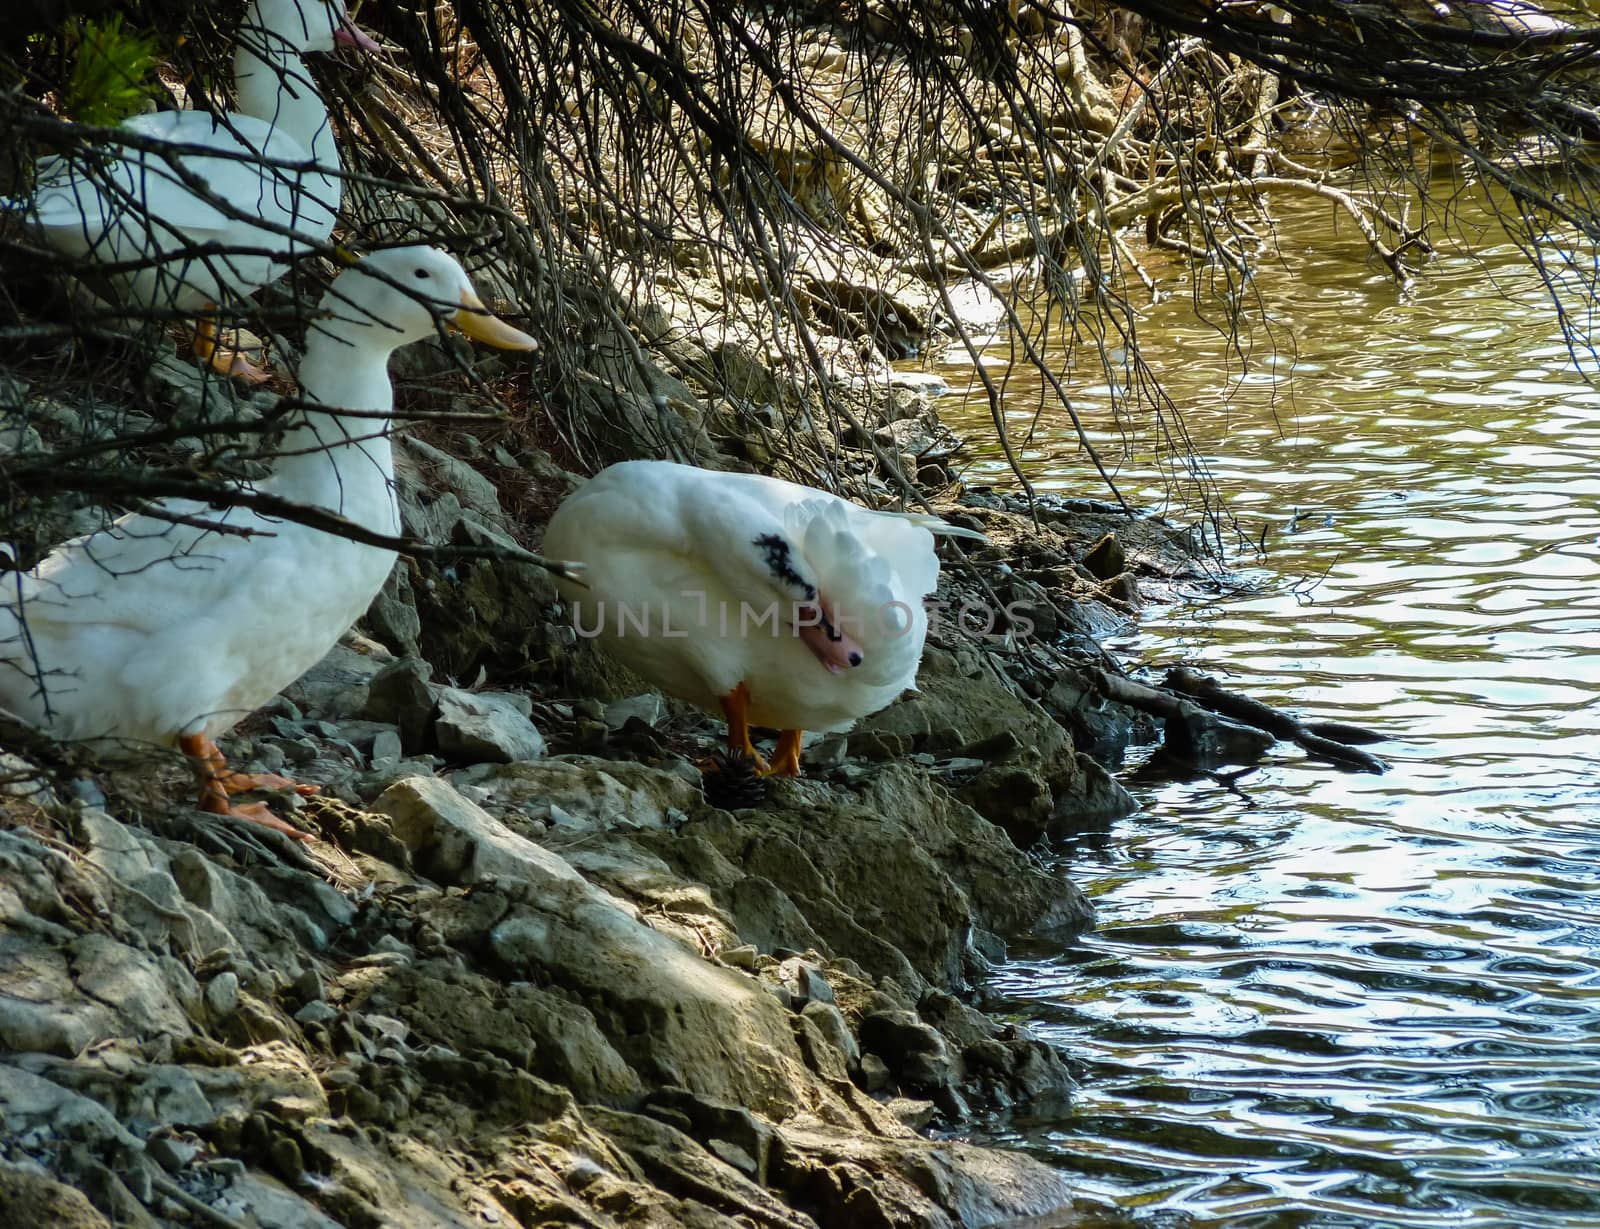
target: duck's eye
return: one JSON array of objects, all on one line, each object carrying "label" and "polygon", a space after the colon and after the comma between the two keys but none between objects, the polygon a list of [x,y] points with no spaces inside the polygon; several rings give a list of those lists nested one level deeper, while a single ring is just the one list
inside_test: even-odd
[{"label": "duck's eye", "polygon": [[427,269],[419,267],[414,269],[413,276],[419,280],[427,280],[431,275]]}]

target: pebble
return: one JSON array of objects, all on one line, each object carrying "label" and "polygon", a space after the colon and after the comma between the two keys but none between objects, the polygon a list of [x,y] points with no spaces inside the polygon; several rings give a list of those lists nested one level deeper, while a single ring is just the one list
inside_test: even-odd
[{"label": "pebble", "polygon": [[397,763],[403,753],[402,742],[398,730],[385,730],[374,735],[370,759],[375,768],[382,764]]},{"label": "pebble", "polygon": [[432,726],[439,748],[448,755],[471,762],[510,762],[540,759],[546,752],[546,741],[528,717],[532,707],[526,696],[515,693],[469,692],[454,688],[442,688],[438,695],[438,714]]},{"label": "pebble", "polygon": [[377,968],[402,966],[411,963],[414,956],[408,947],[405,951],[380,951],[376,950],[350,960],[351,967]]},{"label": "pebble", "polygon": [[147,1140],[145,1149],[146,1154],[169,1172],[176,1172],[188,1166],[201,1151],[198,1144],[170,1135],[159,1135]]},{"label": "pebble", "polygon": [[804,766],[816,771],[826,771],[836,768],[844,763],[849,749],[849,740],[847,736],[835,734],[823,737],[802,751],[802,759]]},{"label": "pebble", "polygon": [[666,717],[666,705],[662,696],[656,693],[644,693],[612,702],[604,706],[602,719],[610,730],[619,730],[627,724],[630,719],[636,718],[653,728]]},{"label": "pebble", "polygon": [[784,985],[790,992],[797,1009],[812,1001],[830,1003],[834,1002],[834,993],[828,981],[814,964],[796,956],[783,959],[779,968],[779,977]]},{"label": "pebble", "polygon": [[204,1001],[213,1020],[222,1020],[231,1016],[238,1008],[240,1000],[240,980],[237,974],[231,971],[225,971],[218,974],[207,983],[204,992]]},{"label": "pebble", "polygon": [[319,1024],[328,1022],[339,1015],[339,1011],[322,1000],[314,1000],[307,1003],[295,1013],[293,1017],[295,1021],[303,1025]]},{"label": "pebble", "polygon": [[848,1064],[860,1060],[859,1047],[838,1007],[831,1002],[813,1001],[806,1004],[801,1014],[811,1020],[829,1043],[842,1054]]},{"label": "pebble", "polygon": [[268,1153],[274,1167],[280,1176],[292,1184],[298,1180],[304,1169],[302,1154],[298,1143],[287,1135],[281,1135],[274,1138],[269,1146]]},{"label": "pebble", "polygon": [[303,1002],[311,1002],[325,998],[325,992],[321,976],[314,968],[306,968],[293,979],[291,988],[296,997]]},{"label": "pebble", "polygon": [[107,797],[97,783],[87,778],[75,778],[72,783],[72,793],[77,800],[88,806],[102,808],[106,805]]},{"label": "pebble", "polygon": [[889,1085],[890,1073],[887,1065],[878,1055],[871,1053],[863,1053],[860,1059],[859,1067],[861,1087],[868,1092],[880,1091]]},{"label": "pebble", "polygon": [[723,949],[720,954],[721,961],[731,967],[751,972],[755,971],[758,952],[757,947],[753,944],[744,944]]}]

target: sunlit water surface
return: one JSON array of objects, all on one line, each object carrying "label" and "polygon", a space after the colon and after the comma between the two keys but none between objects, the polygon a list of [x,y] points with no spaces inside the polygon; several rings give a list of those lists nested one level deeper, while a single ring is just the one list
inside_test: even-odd
[{"label": "sunlit water surface", "polygon": [[[1600,394],[1583,381],[1543,291],[1509,247],[1436,261],[1409,301],[1324,214],[1293,210],[1282,232],[1282,261],[1260,277],[1277,349],[1260,333],[1248,373],[1183,298],[1152,309],[1140,325],[1145,351],[1184,414],[1231,512],[1252,539],[1266,529],[1267,556],[1239,550],[1230,561],[1250,586],[1225,597],[1199,584],[1178,607],[1151,610],[1119,648],[1156,670],[1182,658],[1221,675],[1240,691],[1309,716],[1352,721],[1389,731],[1385,776],[1345,774],[1284,749],[1235,796],[1211,780],[1128,779],[1142,810],[1069,851],[1071,873],[1097,905],[1099,928],[1066,951],[1035,952],[1002,968],[995,986],[1013,1012],[1084,1062],[1083,1086],[1069,1117],[1010,1125],[999,1135],[1083,1176],[1086,1191],[1125,1208],[1183,1210],[1203,1226],[1600,1226]],[[1178,516],[1150,439],[1115,428],[1102,395],[1069,384],[1131,502]],[[1026,447],[1040,490],[1097,495],[1095,480],[1065,423],[1038,422]],[[966,474],[1004,484],[1004,468],[990,457]],[[1024,436],[1035,411],[1018,395],[1012,429]],[[988,410],[976,400],[966,412],[976,436]]]}]

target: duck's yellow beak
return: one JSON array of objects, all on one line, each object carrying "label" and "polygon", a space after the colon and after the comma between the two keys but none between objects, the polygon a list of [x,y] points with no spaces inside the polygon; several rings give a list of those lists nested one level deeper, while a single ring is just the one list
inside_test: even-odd
[{"label": "duck's yellow beak", "polygon": [[529,351],[537,349],[539,344],[533,337],[505,323],[489,312],[478,297],[469,290],[463,290],[460,297],[462,307],[451,316],[451,322],[464,334],[470,338],[501,349]]}]

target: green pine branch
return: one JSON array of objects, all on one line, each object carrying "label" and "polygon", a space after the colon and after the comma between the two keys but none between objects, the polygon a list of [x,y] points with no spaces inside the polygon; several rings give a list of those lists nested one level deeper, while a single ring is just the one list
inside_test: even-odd
[{"label": "green pine branch", "polygon": [[147,101],[158,94],[160,88],[153,71],[159,62],[159,42],[155,36],[124,31],[121,14],[114,14],[103,22],[84,20],[76,38],[75,56],[71,75],[60,97],[60,109],[65,115],[80,122],[95,125],[113,125],[143,110]]}]

